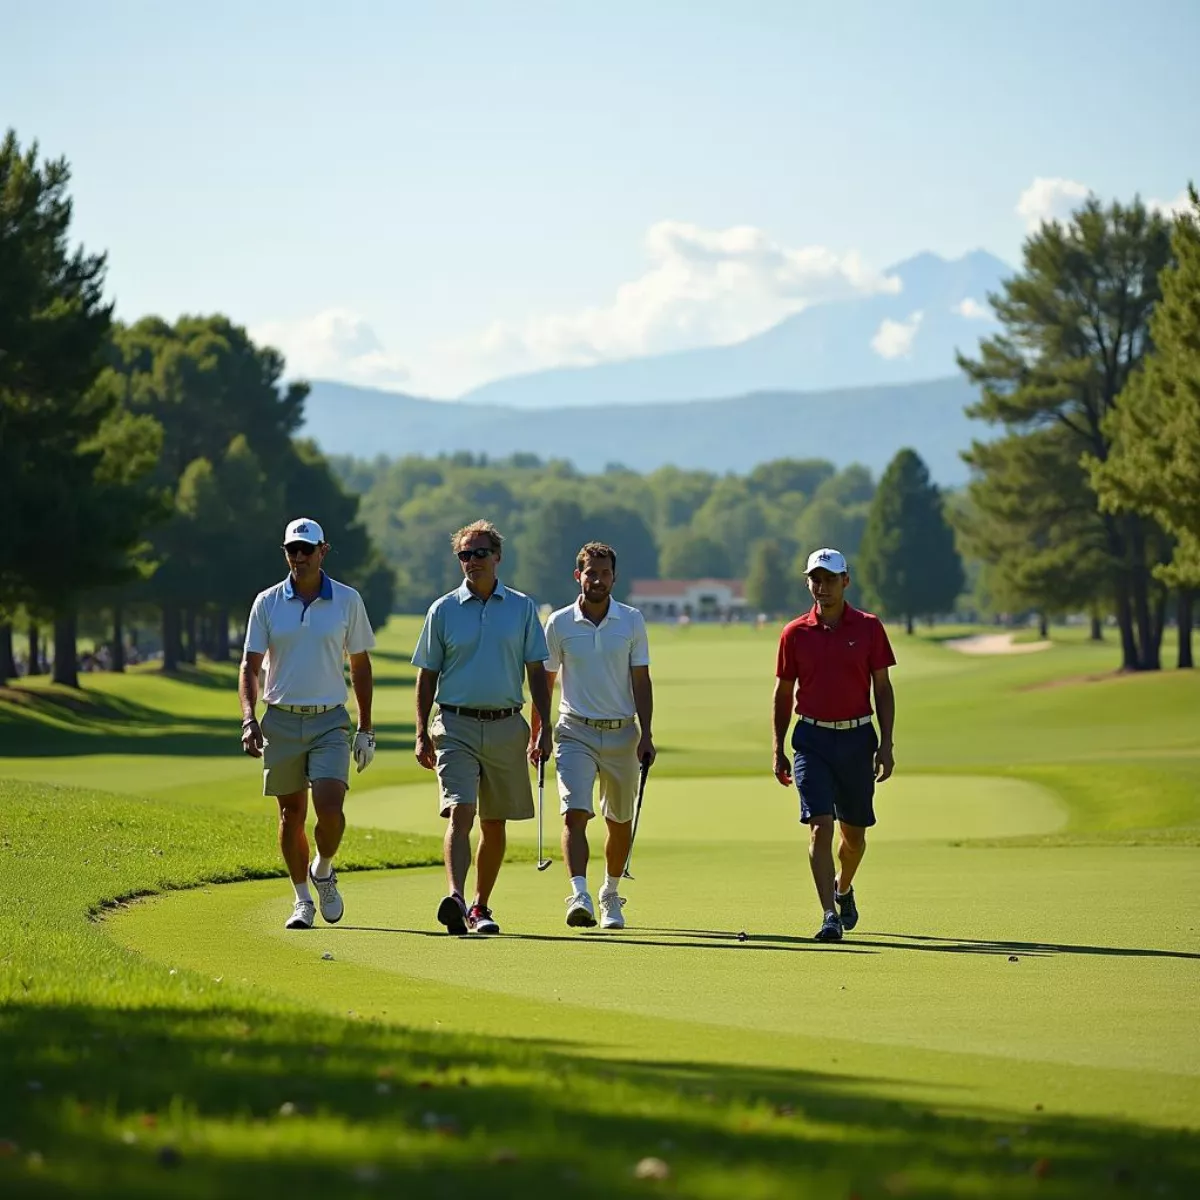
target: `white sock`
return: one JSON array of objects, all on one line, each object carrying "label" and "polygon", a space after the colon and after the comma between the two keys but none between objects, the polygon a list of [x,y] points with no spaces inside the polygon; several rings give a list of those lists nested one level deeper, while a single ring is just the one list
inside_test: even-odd
[{"label": "white sock", "polygon": [[323,880],[328,878],[332,870],[332,858],[328,858],[322,857],[319,852],[312,865],[311,870],[314,877]]},{"label": "white sock", "polygon": [[615,895],[618,891],[621,877],[606,874],[604,886],[602,890],[606,893]]},{"label": "white sock", "polygon": [[571,879],[574,895],[579,896],[588,892],[586,876],[573,876]]},{"label": "white sock", "polygon": [[302,882],[298,883],[293,883],[297,900],[312,902],[312,896],[307,882]]}]

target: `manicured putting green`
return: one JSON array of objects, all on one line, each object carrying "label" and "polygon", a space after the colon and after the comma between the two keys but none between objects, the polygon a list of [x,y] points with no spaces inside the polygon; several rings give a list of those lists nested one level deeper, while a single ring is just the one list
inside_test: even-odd
[{"label": "manicured putting green", "polygon": [[[493,904],[506,934],[494,939],[451,939],[433,920],[444,877],[435,869],[344,877],[345,922],[299,934],[281,928],[291,902],[280,881],[233,885],[151,899],[112,920],[113,937],[156,961],[299,996],[337,1012],[400,1020],[408,1025],[553,1040],[596,1055],[672,1061],[743,1062],[800,1070],[824,1066],[902,1095],[920,1094],[935,1101],[1104,1114],[1166,1124],[1185,1120],[1200,1099],[1193,999],[1200,992],[1199,907],[1189,876],[1192,852],[1167,848],[1002,849],[948,846],[946,838],[1053,830],[1062,813],[1049,794],[1003,780],[899,779],[861,881],[862,923],[840,948],[810,942],[817,915],[789,795],[770,780],[662,781],[637,855],[624,933],[574,932],[563,926],[565,872],[560,862],[544,875],[527,863],[506,864]],[[432,798],[427,787],[371,795],[370,823],[380,826],[389,803],[398,823]],[[1128,900],[1155,879],[1155,919]]]},{"label": "manicured putting green", "polygon": [[[947,840],[1051,833],[1064,826],[1067,810],[1051,791],[1021,780],[967,776],[897,775],[878,788],[876,805],[880,823],[871,839],[885,840]],[[770,775],[658,779],[650,773],[638,836],[639,847],[651,842],[794,842],[805,835],[798,822],[798,798],[794,789],[781,787]],[[438,789],[431,774],[427,783],[387,787],[350,795],[348,818],[361,826],[441,834],[445,823],[438,817]],[[552,778],[547,777],[545,827],[549,840],[557,846],[560,826],[558,794]],[[536,838],[536,821],[510,823],[510,838],[526,841]]]}]

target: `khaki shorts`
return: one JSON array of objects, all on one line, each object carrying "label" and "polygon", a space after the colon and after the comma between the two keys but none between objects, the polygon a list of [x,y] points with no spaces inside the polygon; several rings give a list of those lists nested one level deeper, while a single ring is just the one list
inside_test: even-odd
[{"label": "khaki shorts", "polygon": [[531,729],[521,713],[497,720],[481,720],[439,710],[430,724],[430,735],[436,750],[436,769],[439,782],[441,817],[448,817],[455,806],[477,805],[480,820],[530,820],[535,814],[527,751]]},{"label": "khaki shorts", "polygon": [[618,730],[600,730],[568,715],[563,715],[555,728],[555,755],[561,811],[582,810],[594,815],[593,792],[599,778],[601,810],[605,819],[618,823],[628,823],[633,819],[635,799],[639,780],[639,765],[635,751],[641,736],[634,721]]},{"label": "khaki shorts", "polygon": [[300,714],[269,706],[259,723],[263,734],[264,795],[279,796],[304,791],[313,779],[336,779],[349,786],[352,723],[346,707],[340,705],[322,714]]}]

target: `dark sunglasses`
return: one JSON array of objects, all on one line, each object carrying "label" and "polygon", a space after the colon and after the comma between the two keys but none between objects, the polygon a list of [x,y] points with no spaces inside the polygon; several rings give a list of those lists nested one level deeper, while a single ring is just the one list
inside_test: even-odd
[{"label": "dark sunglasses", "polygon": [[290,557],[310,556],[319,548],[313,544],[301,542],[297,542],[284,545],[285,553]]},{"label": "dark sunglasses", "polygon": [[493,550],[489,547],[478,547],[473,549],[465,549],[457,551],[457,556],[460,561],[464,563],[471,561],[472,559],[481,560],[489,557],[493,554]]}]

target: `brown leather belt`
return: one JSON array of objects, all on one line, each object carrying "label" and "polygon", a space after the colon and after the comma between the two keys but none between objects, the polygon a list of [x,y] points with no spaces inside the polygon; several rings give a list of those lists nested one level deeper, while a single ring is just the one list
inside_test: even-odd
[{"label": "brown leather belt", "polygon": [[522,710],[518,707],[499,709],[478,709],[439,703],[440,711],[484,721],[492,721],[506,718],[519,713]]}]

